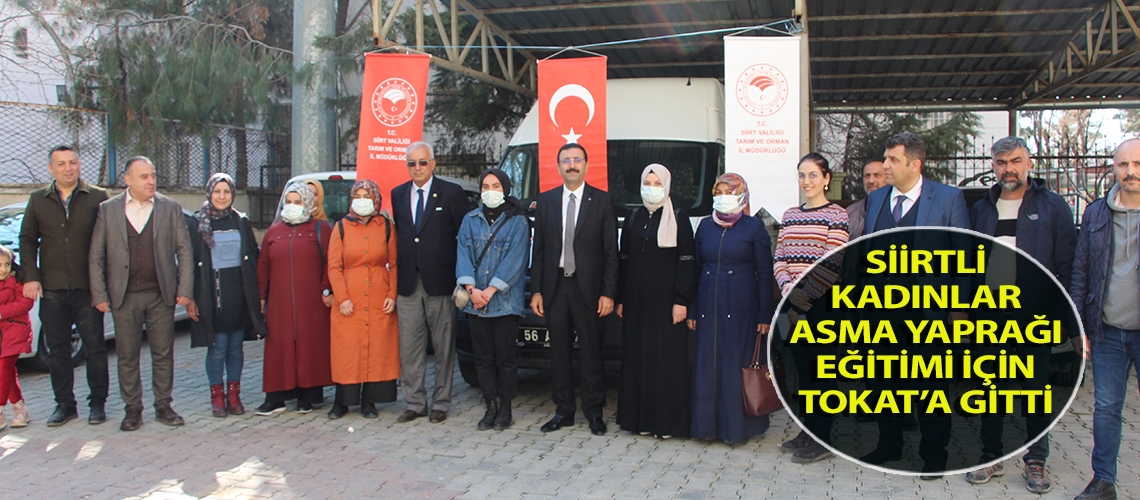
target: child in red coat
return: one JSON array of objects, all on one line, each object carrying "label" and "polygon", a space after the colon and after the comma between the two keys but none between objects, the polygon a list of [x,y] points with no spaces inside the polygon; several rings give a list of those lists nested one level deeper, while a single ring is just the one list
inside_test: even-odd
[{"label": "child in red coat", "polygon": [[8,248],[0,245],[0,430],[8,426],[3,407],[10,402],[14,408],[13,428],[26,427],[30,419],[17,379],[16,362],[21,353],[31,352],[32,335],[28,313],[33,305],[33,301],[23,296],[23,287],[13,271],[14,253]]}]

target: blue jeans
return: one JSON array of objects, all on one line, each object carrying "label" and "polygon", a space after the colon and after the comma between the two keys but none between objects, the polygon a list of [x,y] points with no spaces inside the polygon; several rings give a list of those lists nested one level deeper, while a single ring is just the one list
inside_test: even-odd
[{"label": "blue jeans", "polygon": [[223,385],[223,370],[226,382],[240,382],[244,362],[243,343],[245,335],[244,329],[231,332],[215,332],[214,337],[214,344],[207,347],[206,369],[209,385]]},{"label": "blue jeans", "polygon": [[1094,408],[1093,433],[1094,443],[1091,462],[1095,478],[1115,484],[1117,469],[1117,460],[1121,444],[1122,432],[1122,412],[1126,396],[1129,374],[1133,366],[1140,364],[1140,330],[1124,330],[1104,324],[1104,339],[1092,346],[1091,359],[1093,370],[1095,403]]}]

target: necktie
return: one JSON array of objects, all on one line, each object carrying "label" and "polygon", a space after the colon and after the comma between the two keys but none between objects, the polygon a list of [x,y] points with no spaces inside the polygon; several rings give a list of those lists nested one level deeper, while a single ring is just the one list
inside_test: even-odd
[{"label": "necktie", "polygon": [[576,218],[576,197],[572,192],[569,196],[565,217],[563,246],[564,256],[564,274],[571,275],[575,272],[576,268],[573,244]]},{"label": "necktie", "polygon": [[896,198],[896,203],[892,210],[892,216],[896,224],[900,221],[903,216],[903,200],[907,198],[905,195],[897,195]]},{"label": "necktie", "polygon": [[424,211],[424,192],[422,188],[417,189],[418,195],[418,199],[415,214],[415,220],[414,222],[417,234],[422,228],[422,222]]}]

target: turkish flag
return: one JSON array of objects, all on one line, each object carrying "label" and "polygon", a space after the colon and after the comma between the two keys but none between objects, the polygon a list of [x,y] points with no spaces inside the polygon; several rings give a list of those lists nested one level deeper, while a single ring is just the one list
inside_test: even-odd
[{"label": "turkish flag", "polygon": [[608,191],[606,107],[606,96],[607,58],[603,56],[577,58],[541,60],[538,65],[539,153],[539,185],[542,192],[563,184],[557,157],[558,150],[567,143],[576,143],[582,146],[587,153],[589,166],[585,179],[589,185]]},{"label": "turkish flag", "polygon": [[390,192],[392,188],[410,179],[406,165],[406,148],[412,143],[422,140],[425,102],[426,102],[430,56],[425,54],[367,53],[366,57],[361,101],[360,126],[357,159],[357,178],[376,180],[383,198],[383,209],[391,210]]}]

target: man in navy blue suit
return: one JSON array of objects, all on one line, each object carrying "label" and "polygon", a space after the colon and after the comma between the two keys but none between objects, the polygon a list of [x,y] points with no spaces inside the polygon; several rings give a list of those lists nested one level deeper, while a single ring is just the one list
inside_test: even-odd
[{"label": "man in navy blue suit", "polygon": [[[963,193],[959,189],[922,177],[922,167],[927,155],[923,139],[915,133],[905,132],[887,138],[884,171],[888,186],[874,191],[867,196],[864,235],[900,227],[936,226],[970,229],[970,220]],[[951,418],[944,415],[930,415],[920,411],[918,419],[922,433],[918,454],[923,461],[923,480],[937,480],[946,468],[949,455],[946,448],[950,438]],[[863,462],[878,465],[902,459],[904,416],[882,414],[878,416],[879,436],[875,450],[859,459]],[[916,244],[944,246],[953,242],[917,241],[913,234],[897,233],[871,242],[874,248],[884,248],[893,243],[906,244],[915,249]],[[948,319],[945,312],[927,310],[885,314],[872,312],[880,320],[900,321],[904,319]],[[891,276],[877,279],[874,285],[893,284],[906,286],[927,280],[948,280],[948,277]],[[912,389],[906,381],[880,381],[867,387],[882,390]],[[936,382],[939,387],[921,387],[949,389],[946,381]],[[912,354],[930,346],[910,346]],[[913,318],[900,316],[910,314]]]},{"label": "man in navy blue suit", "polygon": [[453,327],[457,312],[451,294],[456,285],[457,234],[463,218],[469,208],[465,193],[459,185],[434,177],[433,173],[436,163],[432,147],[424,142],[415,142],[406,149],[407,165],[411,180],[394,188],[391,193],[392,207],[397,233],[397,311],[399,324],[401,385],[408,408],[397,420],[407,422],[429,414],[426,387],[426,342],[430,334],[435,353],[435,383],[431,403],[430,422],[437,423],[444,421],[450,408],[455,354]]}]

